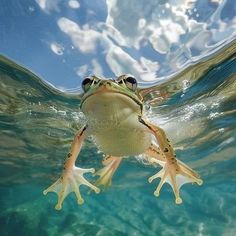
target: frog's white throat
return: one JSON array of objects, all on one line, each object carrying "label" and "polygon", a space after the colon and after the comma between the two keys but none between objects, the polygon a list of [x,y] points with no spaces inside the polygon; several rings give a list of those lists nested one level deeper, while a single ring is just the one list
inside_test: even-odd
[{"label": "frog's white throat", "polygon": [[81,109],[85,115],[88,121],[92,126],[96,123],[100,125],[104,124],[108,124],[110,122],[114,125],[124,121],[131,116],[135,115],[136,116],[140,115],[141,111],[140,105],[138,104],[132,99],[130,97],[123,94],[110,92],[101,93],[95,94],[89,97],[84,101]]}]

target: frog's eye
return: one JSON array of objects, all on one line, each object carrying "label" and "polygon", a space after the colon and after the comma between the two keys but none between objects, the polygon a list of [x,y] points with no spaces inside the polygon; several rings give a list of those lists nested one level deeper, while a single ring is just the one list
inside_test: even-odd
[{"label": "frog's eye", "polygon": [[123,79],[123,80],[127,88],[128,88],[133,91],[136,91],[137,87],[137,82],[135,78],[131,76],[129,76]]},{"label": "frog's eye", "polygon": [[90,87],[93,83],[94,80],[91,78],[88,77],[84,79],[82,83],[82,87],[85,93],[86,92],[88,91]]}]

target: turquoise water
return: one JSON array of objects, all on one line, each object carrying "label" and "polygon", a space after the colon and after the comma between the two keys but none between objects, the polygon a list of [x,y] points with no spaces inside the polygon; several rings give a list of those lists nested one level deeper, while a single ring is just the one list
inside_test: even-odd
[{"label": "turquoise water", "polygon": [[[181,206],[175,204],[172,191],[169,186],[165,185],[158,199],[153,195],[157,182],[150,184],[146,180],[156,172],[156,167],[148,165],[139,157],[126,159],[122,164],[113,179],[113,183],[109,190],[98,194],[88,194],[87,187],[81,187],[85,202],[83,206],[77,205],[74,194],[68,196],[61,211],[54,211],[56,195],[51,193],[45,197],[41,192],[58,178],[61,172],[64,159],[75,133],[82,126],[84,119],[83,114],[79,111],[80,93],[66,93],[58,90],[44,82],[31,72],[4,57],[0,57],[0,87],[1,91],[0,120],[0,145],[1,149],[0,160],[0,224],[0,235],[163,235],[235,235],[236,227],[236,171],[236,46],[234,41],[222,49],[194,65],[189,66],[183,71],[176,74],[169,80],[151,87],[141,83],[141,91],[145,98],[147,112],[149,119],[158,124],[165,129],[173,143],[178,157],[197,171],[205,182],[202,186],[186,184],[180,191],[184,202]],[[102,154],[98,152],[91,139],[85,142],[77,164],[82,167],[92,167],[99,168]]]}]

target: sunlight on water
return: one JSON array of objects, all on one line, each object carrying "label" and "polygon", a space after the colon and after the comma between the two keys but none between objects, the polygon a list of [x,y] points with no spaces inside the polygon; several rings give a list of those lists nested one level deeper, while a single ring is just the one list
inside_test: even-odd
[{"label": "sunlight on water", "polygon": [[[0,2],[0,131],[0,225],[0,235],[62,235],[66,236],[79,235],[115,236],[124,235],[200,235],[219,235],[234,236],[236,229],[236,201],[235,197],[236,165],[236,46],[235,37],[236,28],[235,3],[231,0],[221,0],[199,1],[187,0],[171,1],[167,0],[135,1],[118,1],[114,0],[100,1],[59,0],[11,1]],[[106,78],[113,78],[125,73],[133,74],[139,82],[139,91],[145,102],[146,117],[166,130],[179,158],[198,172],[204,181],[202,186],[187,184],[181,190],[183,204],[176,206],[171,187],[165,184],[158,199],[153,195],[158,179],[149,185],[147,179],[156,172],[157,166],[148,164],[142,156],[125,159],[113,179],[112,185],[108,190],[99,194],[88,193],[88,188],[82,186],[82,194],[86,203],[78,206],[74,194],[69,194],[60,213],[54,210],[56,195],[51,193],[45,197],[42,191],[60,176],[64,160],[75,134],[85,122],[85,117],[79,108],[82,90],[80,85],[83,78],[92,74]],[[85,143],[78,160],[78,165],[83,168],[100,168],[103,155],[94,145],[93,141],[90,137]],[[87,178],[92,181],[94,177],[88,173]]]}]

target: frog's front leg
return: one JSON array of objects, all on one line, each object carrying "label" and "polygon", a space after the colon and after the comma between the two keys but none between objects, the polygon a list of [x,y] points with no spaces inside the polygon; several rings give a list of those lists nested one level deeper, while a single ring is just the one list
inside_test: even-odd
[{"label": "frog's front leg", "polygon": [[72,144],[71,147],[70,151],[67,156],[65,161],[64,166],[63,172],[60,178],[43,192],[45,195],[49,192],[55,192],[58,196],[58,201],[55,207],[56,210],[60,210],[62,208],[62,204],[67,195],[71,192],[75,192],[77,199],[78,203],[81,204],[84,202],[83,198],[82,198],[80,193],[79,186],[83,184],[86,185],[92,189],[97,193],[100,191],[97,187],[88,182],[83,176],[83,174],[89,172],[93,173],[95,172],[94,168],[87,169],[83,169],[75,166],[75,162],[80,151],[82,144],[83,141],[85,137],[87,126],[84,126],[76,135]]},{"label": "frog's front leg", "polygon": [[182,203],[182,200],[180,196],[179,191],[182,185],[189,182],[196,183],[200,186],[203,182],[199,177],[199,175],[189,167],[182,162],[180,160],[176,159],[176,155],[170,142],[166,136],[164,130],[148,122],[141,119],[140,121],[148,127],[157,140],[160,148],[156,147],[153,145],[147,150],[145,154],[149,157],[149,161],[157,163],[162,166],[162,169],[156,174],[149,178],[149,182],[152,182],[154,179],[159,178],[161,179],[159,184],[154,193],[157,196],[159,196],[159,193],[164,183],[166,182],[170,184],[172,188],[175,195],[176,200],[176,204]]},{"label": "frog's front leg", "polygon": [[98,186],[103,185],[106,190],[111,184],[112,178],[115,172],[120,164],[122,157],[115,157],[110,155],[106,155],[102,162],[104,166],[104,167],[96,172],[95,175],[97,175],[100,177],[96,180],[95,185]]}]

